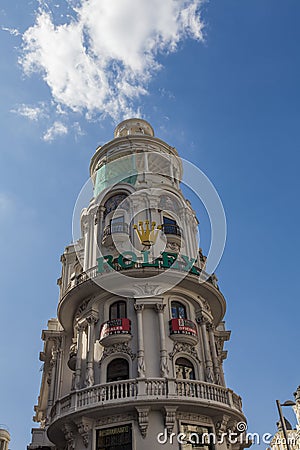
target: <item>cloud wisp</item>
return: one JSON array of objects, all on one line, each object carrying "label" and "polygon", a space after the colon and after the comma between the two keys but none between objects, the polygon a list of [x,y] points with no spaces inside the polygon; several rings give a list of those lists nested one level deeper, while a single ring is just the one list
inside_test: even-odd
[{"label": "cloud wisp", "polygon": [[[57,16],[41,3],[36,15],[35,23],[25,31],[22,37],[23,44],[19,61],[25,73],[29,76],[38,72],[50,88],[52,99],[58,107],[77,113],[84,113],[87,119],[92,118],[97,114],[111,117],[116,120],[127,117],[133,113],[141,96],[148,94],[148,83],[160,68],[159,55],[177,51],[179,43],[188,38],[203,41],[203,24],[199,10],[203,0],[118,0],[77,0],[76,4],[68,2],[68,14]],[[66,130],[56,124],[55,128],[44,135],[44,140],[51,140],[52,134],[64,134]]]}]

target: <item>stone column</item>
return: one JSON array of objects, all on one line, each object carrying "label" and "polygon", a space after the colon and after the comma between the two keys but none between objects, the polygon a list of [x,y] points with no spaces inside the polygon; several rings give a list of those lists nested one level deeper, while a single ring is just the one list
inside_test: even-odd
[{"label": "stone column", "polygon": [[103,224],[105,208],[104,206],[100,206],[98,215],[96,217],[97,223],[97,227],[95,227],[95,234],[96,232],[95,241],[97,246],[96,251],[96,258],[99,257],[102,238],[103,232]]},{"label": "stone column", "polygon": [[97,319],[98,318],[93,315],[92,315],[87,318],[88,328],[88,348],[87,359],[86,380],[86,386],[88,387],[93,385],[94,383],[94,326],[96,322],[97,324]]},{"label": "stone column", "polygon": [[138,346],[137,353],[138,377],[141,378],[145,378],[146,372],[145,366],[144,351],[143,325],[143,321],[142,312],[144,308],[144,304],[135,304],[134,307],[136,311],[137,315],[137,330]]},{"label": "stone column", "polygon": [[210,383],[214,383],[213,368],[209,343],[207,329],[207,319],[201,315],[197,320],[197,321],[200,325],[201,331],[204,350],[205,364],[205,369],[206,381]]},{"label": "stone column", "polygon": [[55,345],[55,343],[54,345],[51,352],[52,354],[50,362],[50,366],[48,380],[49,387],[48,402],[48,406],[49,410],[50,410],[53,404],[56,374],[57,351],[57,349]]},{"label": "stone column", "polygon": [[87,216],[84,216],[83,221],[84,241],[84,257],[83,270],[86,271],[89,267],[89,252],[90,236],[90,232],[89,221]]},{"label": "stone column", "polygon": [[168,361],[167,354],[165,337],[164,316],[163,311],[164,313],[165,304],[159,303],[155,304],[155,308],[158,314],[159,323],[160,343],[160,373],[161,377],[166,378],[168,375],[169,370],[168,365]]},{"label": "stone column", "polygon": [[214,332],[214,328],[213,324],[208,324],[209,338],[211,351],[214,369],[215,377],[215,383],[221,385],[222,381],[220,373],[219,363],[216,348]]},{"label": "stone column", "polygon": [[77,357],[76,361],[75,378],[75,389],[80,389],[81,387],[81,376],[82,356],[82,343],[83,333],[85,329],[85,323],[82,323],[77,325]]}]

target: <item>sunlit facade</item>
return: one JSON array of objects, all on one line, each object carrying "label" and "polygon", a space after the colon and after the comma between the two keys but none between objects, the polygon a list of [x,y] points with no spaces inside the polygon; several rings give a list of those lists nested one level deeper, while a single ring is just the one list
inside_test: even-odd
[{"label": "sunlit facade", "polygon": [[[58,281],[60,290],[57,318],[51,319],[42,334],[44,348],[40,355],[43,366],[41,386],[34,419],[41,427],[32,429],[32,441],[28,449],[108,450],[209,449],[240,449],[246,446],[236,425],[246,422],[240,397],[226,386],[223,370],[223,361],[228,356],[223,344],[231,337],[224,324],[226,304],[214,274],[208,276],[205,271],[206,258],[199,247],[197,235],[198,222],[194,210],[181,191],[182,165],[176,149],[155,136],[150,124],[140,119],[128,119],[117,126],[112,140],[97,149],[91,161],[92,199],[82,207],[78,216],[78,234],[75,242],[67,246],[61,258],[62,274]],[[235,431],[240,438],[234,445],[227,439],[228,430]],[[215,435],[214,441],[200,442],[205,434]]]}]

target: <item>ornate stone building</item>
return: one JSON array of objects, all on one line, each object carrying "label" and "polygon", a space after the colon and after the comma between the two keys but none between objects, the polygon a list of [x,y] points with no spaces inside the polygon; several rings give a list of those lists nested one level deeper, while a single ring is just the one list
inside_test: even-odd
[{"label": "ornate stone building", "polygon": [[[60,289],[57,317],[48,321],[48,329],[42,332],[44,348],[39,357],[44,362],[40,393],[33,418],[41,426],[32,430],[32,442],[27,449],[112,450],[201,449],[240,449],[245,446],[242,439],[233,444],[221,436],[230,430],[238,432],[237,424],[245,421],[240,397],[225,385],[223,362],[227,354],[223,347],[230,336],[223,321],[226,305],[215,276],[206,274],[205,267],[206,259],[198,248],[197,233],[197,219],[189,201],[185,199],[181,190],[182,164],[176,149],[156,137],[150,124],[140,119],[129,119],[116,126],[113,140],[98,148],[91,160],[90,169],[93,191],[78,220],[80,227],[74,243],[67,246],[61,258],[62,274],[58,282]],[[200,441],[209,432],[215,436],[215,442]]]},{"label": "ornate stone building", "polygon": [[1,425],[0,426],[0,450],[9,450],[10,434],[8,430],[5,426]]},{"label": "ornate stone building", "polygon": [[[293,429],[290,423],[285,419],[286,429],[288,440],[290,450],[300,450],[300,386],[299,386],[294,394],[295,400],[295,404],[293,407],[296,417],[297,423],[295,428]],[[281,421],[277,422],[278,431],[274,436],[270,444],[271,450],[286,450],[287,448],[282,427],[280,422]]]}]

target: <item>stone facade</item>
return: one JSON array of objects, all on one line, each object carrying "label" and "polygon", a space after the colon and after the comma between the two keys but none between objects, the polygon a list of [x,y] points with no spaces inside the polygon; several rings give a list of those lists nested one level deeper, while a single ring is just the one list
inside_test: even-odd
[{"label": "stone facade", "polygon": [[[67,247],[61,258],[62,274],[58,282],[60,292],[57,317],[48,321],[48,329],[43,332],[44,349],[40,357],[44,364],[40,393],[33,418],[41,427],[32,430],[33,437],[28,449],[82,450],[119,449],[152,450],[178,448],[185,450],[200,448],[188,442],[177,442],[178,432],[200,436],[207,432],[218,436],[237,429],[237,424],[245,421],[240,397],[226,386],[223,370],[223,360],[228,356],[223,346],[230,336],[223,321],[226,303],[214,275],[209,276],[205,271],[206,258],[198,247],[197,236],[197,219],[189,201],[185,199],[180,188],[182,165],[176,150],[155,136],[152,128],[145,120],[129,119],[118,125],[112,141],[97,149],[91,161],[90,172],[94,190],[94,197],[81,213],[80,224],[81,234],[75,242]],[[235,446],[225,439],[214,444],[217,449],[239,449],[244,447],[243,438]],[[211,449],[213,445],[203,445]]]}]

